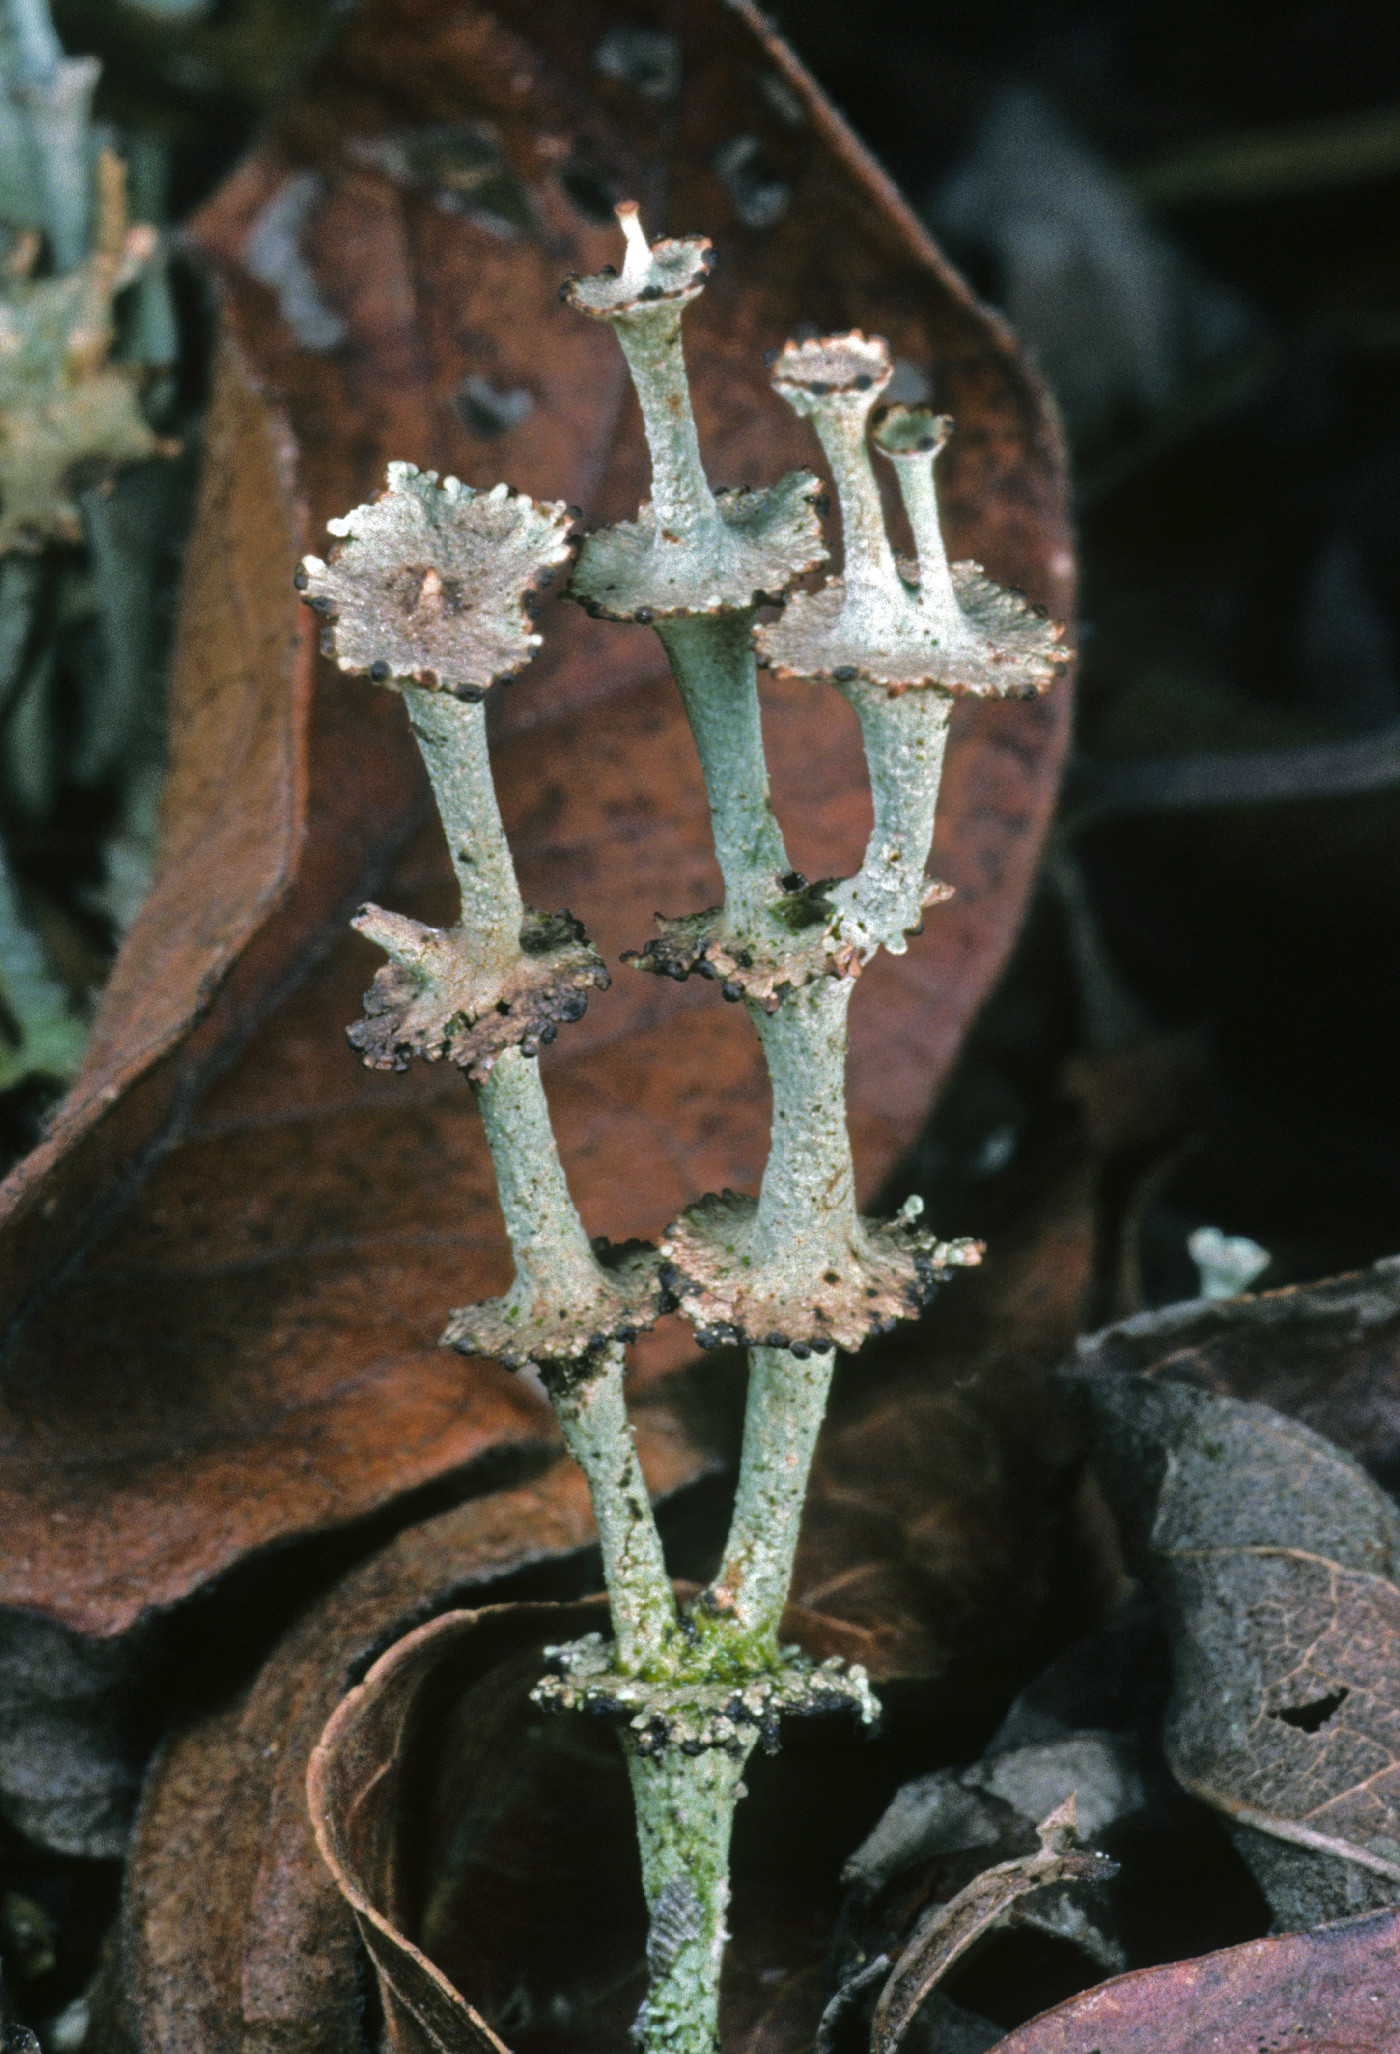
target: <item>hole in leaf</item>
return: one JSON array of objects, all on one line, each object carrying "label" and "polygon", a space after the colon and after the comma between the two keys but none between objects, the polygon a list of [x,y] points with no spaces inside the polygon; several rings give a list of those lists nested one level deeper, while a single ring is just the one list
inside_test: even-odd
[{"label": "hole in leaf", "polygon": [[1335,1715],[1350,1694],[1346,1687],[1342,1687],[1321,1697],[1300,1705],[1284,1707],[1272,1715],[1291,1727],[1309,1734],[1315,1734]]},{"label": "hole in leaf", "polygon": [[724,144],[715,154],[714,165],[727,190],[736,215],[745,226],[755,229],[770,229],[787,213],[791,200],[791,187],[771,166],[757,137],[743,134]]},{"label": "hole in leaf", "polygon": [[594,164],[576,158],[563,165],[558,172],[559,183],[573,204],[586,218],[599,223],[613,223],[615,205],[622,196],[617,184]]},{"label": "hole in leaf", "polygon": [[459,417],[468,431],[484,439],[494,439],[521,424],[531,413],[534,403],[532,395],[522,388],[501,389],[483,376],[474,376],[466,380],[456,395],[454,403]]},{"label": "hole in leaf", "polygon": [[663,101],[673,99],[680,88],[682,70],[681,49],[674,37],[662,31],[642,26],[618,25],[606,33],[594,51],[594,68],[603,75],[631,86],[644,97]]}]

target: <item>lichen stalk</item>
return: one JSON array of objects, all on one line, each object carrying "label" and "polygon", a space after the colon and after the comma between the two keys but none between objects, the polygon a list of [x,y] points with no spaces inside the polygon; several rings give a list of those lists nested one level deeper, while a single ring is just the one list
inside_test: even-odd
[{"label": "lichen stalk", "polygon": [[[661,530],[693,544],[707,527],[718,527],[719,515],[703,466],[684,362],[681,325],[684,302],[641,306],[612,318],[637,394],[652,466],[652,501]],[[623,205],[616,211],[628,243],[621,283],[645,280],[651,255],[635,206]]]},{"label": "lichen stalk", "polygon": [[882,688],[859,682],[843,688],[860,718],[873,802],[873,826],[860,872],[831,891],[843,939],[853,944],[864,959],[881,946],[896,954],[906,951],[908,934],[919,928],[929,891],[926,868],[930,856],[951,711],[951,699],[935,692],[914,692],[892,697]]},{"label": "lichen stalk", "polygon": [[814,1450],[826,1410],[835,1359],[834,1354],[821,1354],[799,1361],[790,1351],[761,1347],[750,1350],[748,1388],[738,1489],[723,1561],[709,1593],[717,1611],[773,1658],[778,1656],[778,1625],[788,1597]]},{"label": "lichen stalk", "polygon": [[878,482],[870,459],[866,434],[869,415],[878,393],[873,390],[839,395],[846,404],[828,404],[812,414],[813,424],[830,466],[841,510],[844,596],[842,618],[848,632],[859,632],[871,617],[882,623],[891,593],[900,590],[898,571],[886,530]]},{"label": "lichen stalk", "polygon": [[937,440],[933,447],[907,451],[896,450],[888,437],[881,445],[895,466],[896,476],[917,555],[919,579],[917,596],[920,610],[929,617],[942,640],[953,646],[960,642],[971,644],[977,639],[963,613],[955,591],[942,532],[934,476],[934,460],[943,443]]},{"label": "lichen stalk", "polygon": [[622,1675],[636,1675],[662,1661],[677,1624],[677,1612],[659,1535],[626,1411],[623,1390],[625,1348],[615,1341],[584,1366],[548,1366],[542,1374],[569,1451],[585,1473],[598,1531],[615,1640],[613,1668]]},{"label": "lichen stalk", "polygon": [[692,1755],[668,1747],[652,1752],[625,1730],[623,1741],[636,1812],[644,1889],[650,1920],[647,1948],[648,1993],[633,2030],[635,2040],[653,2054],[714,2054],[718,2044],[718,2009],[729,1897],[729,1854],[733,1819],[752,1739],[731,1750],[711,1747]]},{"label": "lichen stalk", "polygon": [[504,959],[518,952],[524,908],[499,809],[489,758],[484,701],[470,702],[447,693],[408,690],[403,695],[416,741],[429,777],[461,896],[459,923],[477,950],[488,960]]},{"label": "lichen stalk", "polygon": [[762,735],[752,637],[753,611],[724,616],[670,619],[656,625],[683,700],[706,782],[716,858],[724,881],[726,924],[732,931],[759,930],[776,882],[789,868],[781,829],[772,808]]},{"label": "lichen stalk", "polygon": [[563,1304],[575,1299],[588,1304],[597,1274],[596,1258],[568,1190],[537,1063],[515,1048],[501,1052],[487,1080],[477,1090],[477,1102],[496,1172],[498,1193],[517,1272],[517,1288],[523,1293],[545,1292]]},{"label": "lichen stalk", "polygon": [[847,978],[823,978],[790,993],[778,1010],[770,1015],[754,1005],[748,1008],[762,1043],[773,1099],[770,1150],[761,1185],[751,1245],[754,1265],[780,1264],[796,1278],[809,1269],[813,1295],[817,1293],[821,1272],[846,1235],[856,1230],[855,1177],[845,1104],[848,1010],[854,982]]}]

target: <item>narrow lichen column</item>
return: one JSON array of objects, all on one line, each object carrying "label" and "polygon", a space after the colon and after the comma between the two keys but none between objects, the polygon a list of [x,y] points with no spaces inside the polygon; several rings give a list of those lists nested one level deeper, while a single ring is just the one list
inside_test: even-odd
[{"label": "narrow lichen column", "polygon": [[670,1746],[647,1750],[625,1731],[624,1748],[637,1818],[643,1882],[649,1915],[647,1948],[648,1992],[632,2030],[638,2046],[671,2054],[715,2054],[721,1974],[728,1933],[729,1866],[734,1812],[754,1738],[736,1749],[712,1746],[690,1755]]},{"label": "narrow lichen column", "polygon": [[[990,694],[1044,689],[1064,659],[1057,628],[966,564],[950,573],[939,524],[932,466],[951,426],[945,418],[899,408],[886,413],[876,439],[895,464],[920,560],[905,573],[890,545],[867,445],[868,422],[892,368],[884,341],[855,334],[786,347],[775,362],[774,386],[816,429],[836,482],[843,522],[844,571],[818,594],[795,594],[780,619],[757,630],[762,656],[783,675],[830,680],[851,699],[860,718],[872,786],[873,827],[861,871],[829,891],[833,960],[863,964],[881,947],[897,953],[945,889],[927,878],[951,700],[956,691]],[[711,1319],[719,1309],[751,1339],[760,1304],[773,1311],[780,1327],[752,1355],[739,1485],[724,1562],[708,1597],[740,1629],[774,1645],[799,1533],[806,1481],[827,1399],[830,1365],[808,1357],[835,1339],[849,1349],[868,1331],[917,1310],[947,1268],[979,1257],[975,1243],[935,1244],[917,1228],[917,1200],[883,1229],[857,1218],[844,1092],[849,983],[827,979],[788,994],[773,1015],[755,1014],[774,1088],[772,1148],[738,1279],[715,1255],[738,1224],[735,1206],[699,1208],[669,1231],[664,1248]],[[796,1334],[795,1306],[804,1293],[825,1324]]]},{"label": "narrow lichen column", "polygon": [[660,1658],[677,1623],[674,1602],[623,1402],[623,1343],[655,1318],[661,1302],[654,1263],[638,1257],[607,1267],[591,1245],[568,1190],[534,1053],[584,1010],[589,989],[607,985],[608,974],[569,915],[541,915],[524,906],[497,804],[487,745],[484,698],[489,687],[527,663],[539,639],[530,626],[525,601],[572,556],[568,514],[496,488],[487,494],[396,464],[385,494],[330,525],[340,543],[329,564],[307,558],[298,581],[328,625],[328,645],[341,667],[399,687],[429,776],[461,895],[458,922],[442,931],[371,905],[353,923],[388,953],[350,1038],[370,1066],[403,1069],[412,1058],[454,1061],[472,1084],[491,1154],[517,1275],[505,1297],[454,1311],[444,1338],[466,1352],[493,1355],[510,1366],[539,1365],[569,1447],[588,1478],[603,1547],[620,1671],[631,1674]]},{"label": "narrow lichen column", "polygon": [[773,366],[774,387],[799,414],[811,420],[832,468],[841,508],[845,557],[843,572],[815,595],[797,595],[780,620],[758,629],[759,649],[780,675],[830,681],[850,700],[860,720],[871,781],[874,823],[862,869],[832,894],[841,936],[865,958],[879,947],[901,953],[927,906],[948,894],[926,874],[951,707],[956,696],[1023,696],[1044,690],[1067,659],[1059,628],[1018,596],[993,583],[971,562],[949,566],[940,524],[933,466],[953,429],[949,416],[897,406],[886,409],[875,430],[875,443],[893,463],[918,556],[915,564],[900,564],[888,540],[868,445],[869,422],[893,371],[884,341],[857,333],[786,345]]},{"label": "narrow lichen column", "polygon": [[636,518],[586,537],[570,587],[572,595],[595,616],[653,625],[667,652],[694,735],[709,798],[715,849],[725,888],[725,905],[695,919],[663,923],[663,941],[644,950],[642,967],[681,977],[693,969],[730,979],[737,968],[727,938],[761,930],[770,950],[785,934],[788,862],[772,805],[762,741],[752,635],[755,606],[777,596],[825,559],[816,505],[821,489],[813,474],[797,471],[765,489],[713,493],[704,473],[683,356],[681,316],[707,284],[713,254],[707,238],[693,237],[647,244],[634,204],[616,210],[627,241],[622,272],[567,281],[565,296],[583,315],[609,323],[618,339],[637,390],[652,466],[652,495]]},{"label": "narrow lichen column", "polygon": [[[661,922],[661,936],[628,960],[664,975],[708,975],[782,1040],[780,992],[808,986],[816,974],[824,995],[810,1010],[844,1014],[846,986],[825,976],[824,903],[791,871],[768,789],[752,638],[756,605],[779,596],[824,557],[816,510],[818,481],[801,472],[766,490],[713,494],[704,475],[682,356],[681,312],[705,285],[711,251],[701,238],[647,245],[633,206],[618,209],[628,251],[621,275],[571,281],[566,294],[579,311],[614,326],[637,389],[652,462],[653,492],[636,519],[586,539],[570,591],[593,613],[654,626],[672,665],[705,777],[724,902],[699,914]],[[715,2041],[732,1810],[758,1725],[773,1739],[778,1704],[794,1710],[841,1702],[873,1715],[865,1680],[829,1672],[813,1683],[810,1665],[780,1657],[775,1631],[739,1639],[713,1604],[693,1619],[690,1659],[674,1661],[670,1689],[647,1696],[622,1732],[636,1804],[651,1925],[648,1998],[635,2030],[646,2048],[710,2054]],[[843,1119],[819,1135],[811,1124],[813,1079],[798,1087],[799,1053],[775,1076],[775,1184],[804,1180],[803,1145],[826,1160],[841,1146],[849,1154]],[[597,1657],[561,1654],[563,1680],[551,1702],[586,1702]],[[835,1019],[818,1030],[826,1073],[844,1066],[844,1027]],[[791,1546],[773,1581],[786,1587]],[[834,1103],[843,1104],[844,1081],[837,1075]]]}]

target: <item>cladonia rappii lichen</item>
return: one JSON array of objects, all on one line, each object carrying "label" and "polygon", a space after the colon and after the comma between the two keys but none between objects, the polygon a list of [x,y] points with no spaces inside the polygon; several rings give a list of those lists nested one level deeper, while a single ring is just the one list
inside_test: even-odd
[{"label": "cladonia rappii lichen", "polygon": [[[874,445],[894,467],[919,556],[902,563],[889,545],[870,450],[871,422],[892,369],[884,341],[857,333],[786,345],[772,369],[777,393],[813,424],[841,503],[845,571],[812,594],[792,587],[825,562],[818,476],[794,472],[770,487],[714,493],[703,468],[681,346],[683,310],[705,287],[712,251],[703,237],[647,244],[635,205],[621,206],[625,256],[620,270],[565,284],[579,315],[612,325],[636,386],[651,454],[653,495],[634,520],[578,539],[566,509],[393,464],[384,493],[335,523],[330,561],[307,558],[297,576],[339,665],[401,690],[431,780],[460,888],[459,920],[444,931],[368,906],[356,924],[388,954],[350,1038],[372,1066],[402,1068],[415,1058],[453,1061],[467,1073],[489,1141],[517,1274],[504,1297],[453,1311],[443,1340],[539,1372],[593,1495],[614,1632],[553,1650],[536,1701],[564,1712],[586,1708],[614,1720],[631,1773],[651,1934],[639,2044],[674,2054],[709,2054],[716,2042],[732,1816],[753,1747],[777,1745],[780,1719],[843,1708],[870,1722],[878,1707],[860,1668],[811,1658],[779,1639],[808,1479],[836,1355],[918,1313],[950,1270],[979,1260],[976,1243],[938,1240],[920,1224],[917,1202],[886,1222],[859,1215],[845,1105],[848,1006],[860,969],[882,948],[898,952],[945,889],[927,877],[948,716],[955,695],[1039,692],[1067,658],[1056,626],[971,564],[946,562],[933,468],[951,423],[923,411],[886,407],[873,425]],[[596,616],[648,626],[661,639],[687,710],[708,790],[724,903],[672,919],[626,961],[643,972],[710,978],[751,1016],[772,1079],[772,1143],[758,1194],[700,1197],[647,1249],[590,1242],[568,1192],[535,1056],[610,977],[572,916],[524,906],[499,815],[488,758],[483,699],[529,661],[538,643],[529,602],[572,563],[568,594]],[[692,1321],[700,1346],[742,1342],[751,1352],[737,1500],[719,1574],[691,1606],[678,1608],[628,1426],[622,1382],[628,1342],[672,1310]],[[833,683],[857,710],[869,765],[875,824],[858,874],[817,888],[792,869],[770,800],[756,689],[759,660],[788,677]]]}]

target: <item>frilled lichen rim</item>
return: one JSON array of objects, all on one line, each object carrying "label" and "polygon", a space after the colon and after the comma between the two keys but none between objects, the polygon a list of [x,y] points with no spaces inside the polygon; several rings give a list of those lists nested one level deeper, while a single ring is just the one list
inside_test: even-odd
[{"label": "frilled lichen rim", "polygon": [[983,1244],[964,1239],[944,1243],[906,1217],[886,1222],[859,1220],[839,1256],[832,1256],[814,1292],[806,1262],[797,1281],[790,1281],[780,1261],[764,1265],[753,1254],[751,1233],[757,1209],[754,1199],[728,1191],[702,1199],[668,1225],[660,1246],[662,1280],[696,1330],[697,1342],[703,1349],[728,1343],[787,1350],[798,1358],[837,1347],[853,1353],[872,1335],[920,1314],[950,1270],[980,1263]]},{"label": "frilled lichen rim", "polygon": [[649,1244],[632,1242],[613,1247],[602,1241],[593,1244],[599,1265],[593,1294],[589,1302],[560,1305],[546,1290],[523,1280],[501,1297],[453,1309],[439,1341],[459,1353],[494,1358],[510,1369],[580,1366],[596,1361],[611,1342],[630,1343],[674,1306],[672,1296],[661,1275],[660,1253]]},{"label": "frilled lichen rim", "polygon": [[873,423],[871,435],[876,447],[893,462],[935,458],[947,444],[953,432],[954,423],[952,415],[934,413],[931,409],[894,403],[882,411]]},{"label": "frilled lichen rim", "polygon": [[775,893],[773,927],[785,926],[788,932],[768,945],[735,935],[727,925],[725,907],[715,907],[684,917],[655,916],[660,933],[639,949],[624,952],[622,960],[629,967],[682,982],[693,974],[720,985],[722,998],[732,1003],[747,999],[773,1014],[788,995],[820,976],[858,976],[862,966],[857,952],[840,938],[831,925],[833,908],[827,894],[839,880],[823,880],[814,885],[800,879],[792,889]]},{"label": "frilled lichen rim", "polygon": [[450,1061],[478,1084],[483,1083],[505,1048],[516,1046],[529,1057],[556,1038],[558,1027],[582,1019],[591,989],[608,989],[611,976],[580,925],[567,911],[551,915],[527,908],[517,956],[499,967],[477,961],[461,929],[436,929],[371,905],[362,909],[351,925],[389,952],[392,960],[378,971],[364,999],[365,1016],[346,1030],[348,1039],[369,1069],[404,1071],[415,1057],[429,1062]]},{"label": "frilled lichen rim", "polygon": [[893,697],[907,690],[930,689],[961,697],[1037,697],[1053,684],[1073,657],[1064,643],[1065,627],[1016,592],[992,582],[977,563],[965,560],[951,567],[952,585],[965,620],[977,640],[972,646],[950,647],[933,632],[919,610],[917,584],[905,578],[906,601],[883,636],[843,634],[844,582],[833,578],[817,594],[795,593],[779,620],[758,624],[754,634],[759,661],[781,678],[881,687]]},{"label": "frilled lichen rim", "polygon": [[485,492],[403,462],[389,465],[386,487],[370,501],[327,525],[337,542],[327,560],[307,555],[298,568],[295,581],[305,600],[327,624],[323,647],[342,669],[382,684],[415,685],[474,700],[527,665],[542,639],[532,626],[531,605],[573,555],[572,514],[562,503],[541,504],[500,484]]},{"label": "frilled lichen rim", "polygon": [[746,1755],[755,1735],[769,1754],[778,1750],[780,1718],[848,1712],[869,1728],[879,1723],[880,1709],[863,1666],[832,1656],[819,1662],[792,1646],[781,1648],[775,1667],[741,1680],[678,1677],[674,1680],[619,1676],[613,1665],[612,1648],[597,1632],[574,1642],[544,1649],[549,1672],[534,1688],[532,1701],[549,1710],[584,1710],[630,1728],[640,1752],[651,1755],[671,1746],[693,1755],[711,1747]]},{"label": "frilled lichen rim", "polygon": [[772,387],[800,414],[810,414],[816,402],[847,397],[862,410],[868,409],[891,380],[894,365],[883,337],[868,337],[856,329],[847,333],[785,343],[769,363]]},{"label": "frilled lichen rim", "polygon": [[792,472],[768,488],[741,487],[714,495],[716,522],[698,539],[660,527],[652,503],[644,503],[635,521],[619,523],[585,538],[567,591],[592,617],[644,625],[666,619],[733,614],[763,604],[778,604],[794,583],[828,561],[820,520],[830,504],[824,485],[812,472]]},{"label": "frilled lichen rim", "polygon": [[626,256],[620,273],[610,266],[596,275],[566,277],[560,289],[560,298],[589,317],[611,321],[647,313],[659,307],[680,309],[689,304],[703,289],[716,259],[710,238],[699,236],[660,240],[647,244],[636,201],[619,202],[614,212],[626,239]]}]

